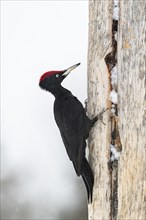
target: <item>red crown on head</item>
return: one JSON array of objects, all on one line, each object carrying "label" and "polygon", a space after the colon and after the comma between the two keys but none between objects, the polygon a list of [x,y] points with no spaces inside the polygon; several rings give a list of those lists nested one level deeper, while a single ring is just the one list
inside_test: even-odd
[{"label": "red crown on head", "polygon": [[40,78],[40,81],[44,80],[45,78],[51,76],[51,75],[60,74],[64,72],[65,71],[56,71],[52,70],[54,71],[49,71],[44,73]]}]

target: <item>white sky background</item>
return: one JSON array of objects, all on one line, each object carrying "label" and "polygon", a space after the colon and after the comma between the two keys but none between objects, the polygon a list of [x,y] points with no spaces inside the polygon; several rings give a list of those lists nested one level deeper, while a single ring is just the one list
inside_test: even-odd
[{"label": "white sky background", "polygon": [[[75,182],[77,178],[71,162],[69,160],[64,147],[57,127],[54,120],[53,111],[54,96],[42,90],[38,86],[39,78],[45,71],[64,69],[81,61],[81,65],[68,76],[62,84],[66,87],[83,102],[86,98],[86,85],[88,33],[88,1],[1,1],[1,30],[2,58],[1,62],[2,82],[2,173],[2,179],[14,174],[17,176],[19,183],[17,194],[18,200],[18,208],[28,201],[33,200],[47,207],[47,203],[55,209],[62,209],[62,206],[67,207],[72,207],[73,199],[78,206],[80,203],[76,190]],[[81,193],[87,195],[84,186],[81,180],[78,180]],[[35,210],[34,218],[45,217],[40,214],[41,210]],[[56,210],[52,209],[52,214],[46,218],[52,218],[57,216]],[[15,219],[19,210],[14,210]],[[2,198],[5,199],[5,194]]]}]

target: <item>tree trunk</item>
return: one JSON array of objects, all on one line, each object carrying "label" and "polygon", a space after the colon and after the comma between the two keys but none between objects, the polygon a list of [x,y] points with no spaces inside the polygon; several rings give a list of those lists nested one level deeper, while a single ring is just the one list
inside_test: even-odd
[{"label": "tree trunk", "polygon": [[[88,59],[88,99],[87,108],[90,119],[104,109],[111,108],[104,113],[103,118],[105,125],[99,120],[91,131],[89,139],[89,158],[94,174],[95,180],[93,194],[93,203],[88,205],[89,220],[104,219],[102,220],[113,219],[142,220],[146,219],[145,212],[146,209],[144,199],[144,185],[145,179],[144,174],[145,152],[144,146],[146,143],[145,135],[146,131],[146,112],[144,108],[145,88],[146,71],[145,70],[145,39],[146,27],[145,12],[146,2],[139,0],[112,0],[89,0],[89,36]],[[118,77],[118,83],[116,80]]]}]

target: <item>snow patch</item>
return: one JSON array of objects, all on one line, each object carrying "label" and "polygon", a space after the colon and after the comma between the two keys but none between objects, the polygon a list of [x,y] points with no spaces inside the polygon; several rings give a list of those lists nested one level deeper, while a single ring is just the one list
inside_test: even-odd
[{"label": "snow patch", "polygon": [[113,19],[115,20],[119,20],[119,0],[114,0],[113,11]]},{"label": "snow patch", "polygon": [[118,100],[118,96],[117,92],[113,89],[110,94],[110,99],[112,103],[117,104]]},{"label": "snow patch", "polygon": [[112,104],[111,109],[112,116],[115,116],[116,110],[115,111],[115,106],[116,105]]},{"label": "snow patch", "polygon": [[110,145],[110,150],[112,154],[110,158],[112,160],[110,161],[118,160],[120,156],[120,152],[118,152],[114,145]]},{"label": "snow patch", "polygon": [[111,83],[112,87],[116,87],[117,85],[117,74],[118,76],[117,64],[111,71]]},{"label": "snow patch", "polygon": [[118,39],[118,34],[119,33],[115,32],[114,37],[117,42]]}]

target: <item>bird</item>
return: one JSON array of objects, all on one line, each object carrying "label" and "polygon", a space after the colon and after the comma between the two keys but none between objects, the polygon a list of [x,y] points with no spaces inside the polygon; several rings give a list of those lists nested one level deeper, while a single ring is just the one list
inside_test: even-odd
[{"label": "bird", "polygon": [[78,63],[64,70],[60,70],[56,71],[56,70],[46,72],[40,77],[39,84],[40,88],[49,92],[53,94],[55,98],[54,105],[54,116],[56,123],[58,127],[69,158],[73,164],[77,176],[81,176],[84,182],[87,191],[88,203],[92,203],[92,197],[94,182],[94,176],[92,170],[86,157],[86,151],[85,153],[86,145],[86,140],[88,139],[90,130],[94,125],[98,119],[98,115],[91,119],[87,116],[86,111],[81,102],[67,89],[62,86],[62,82],[69,74],[73,70],[81,64]]}]

